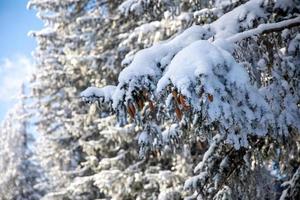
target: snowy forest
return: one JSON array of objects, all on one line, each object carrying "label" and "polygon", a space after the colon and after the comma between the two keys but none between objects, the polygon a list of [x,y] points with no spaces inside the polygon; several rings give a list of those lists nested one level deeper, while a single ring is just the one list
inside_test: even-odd
[{"label": "snowy forest", "polygon": [[157,200],[300,200],[300,0],[28,0],[27,9],[33,10],[45,26],[40,30],[33,30],[27,34],[37,42],[33,57],[37,69],[32,76],[29,85],[23,85],[17,102],[0,125],[0,200],[7,200]]}]

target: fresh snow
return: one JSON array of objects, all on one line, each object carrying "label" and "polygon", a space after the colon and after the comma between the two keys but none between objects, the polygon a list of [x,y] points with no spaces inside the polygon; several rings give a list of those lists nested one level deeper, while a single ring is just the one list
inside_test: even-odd
[{"label": "fresh snow", "polygon": [[170,64],[167,68],[165,73],[159,81],[157,85],[157,93],[160,93],[168,84],[172,83],[184,96],[191,97],[190,88],[194,88],[197,83],[197,78],[201,76],[204,77],[206,82],[202,84],[207,85],[205,89],[212,94],[216,88],[222,87],[222,83],[218,80],[220,75],[224,75],[226,79],[233,83],[242,84],[246,84],[248,80],[248,76],[246,72],[241,65],[237,64],[234,60],[232,56],[226,51],[216,46],[205,40],[201,40],[191,44],[178,53],[173,59]]},{"label": "fresh snow", "polygon": [[132,79],[141,76],[147,76],[145,75],[153,76],[160,75],[161,71],[160,67],[164,67],[172,58],[175,54],[183,48],[192,43],[203,38],[203,36],[207,31],[200,26],[195,25],[190,28],[186,30],[181,34],[169,41],[161,43],[162,44],[157,44],[149,48],[141,50],[135,55],[133,60],[131,64],[120,73],[119,78],[119,83],[127,82]]}]

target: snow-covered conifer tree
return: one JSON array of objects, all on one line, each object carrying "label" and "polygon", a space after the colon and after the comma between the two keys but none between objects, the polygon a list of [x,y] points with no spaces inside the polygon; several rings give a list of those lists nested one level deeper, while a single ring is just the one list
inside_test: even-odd
[{"label": "snow-covered conifer tree", "polygon": [[[299,33],[300,19],[299,12],[300,6],[298,1],[290,0],[286,1],[280,0],[251,0],[228,4],[219,2],[209,3],[209,9],[194,12],[193,16],[209,14],[214,19],[209,22],[190,21],[201,25],[194,25],[171,38],[138,51],[129,53],[123,61],[125,68],[120,72],[117,85],[100,88],[89,88],[82,93],[83,100],[111,99],[109,102],[99,102],[111,107],[116,115],[120,124],[125,125],[130,119],[143,129],[139,134],[140,156],[145,157],[154,152],[164,151],[164,147],[168,144],[174,147],[201,141],[208,144],[204,154],[195,159],[194,175],[185,182],[185,189],[192,191],[189,199],[274,199],[281,195],[282,188],[275,188],[274,180],[284,176],[291,178],[291,183],[285,191],[294,199],[299,195],[297,182],[299,159],[299,130],[300,126],[299,97]],[[135,14],[142,13],[148,1],[139,1],[130,0],[123,2],[122,12]],[[164,135],[169,128],[174,127],[179,134]],[[279,164],[279,172],[271,171],[270,165]],[[106,87],[114,87],[114,91],[107,92]]]},{"label": "snow-covered conifer tree", "polygon": [[29,113],[26,107],[26,97],[24,91],[24,87],[23,85],[21,95],[15,107],[10,110],[1,125],[0,136],[0,147],[1,145],[0,154],[0,199],[7,200],[13,199],[18,200],[28,199],[29,200],[39,200],[45,191],[39,184],[43,181],[43,175],[38,165],[34,160],[31,146],[33,137],[29,130]]}]

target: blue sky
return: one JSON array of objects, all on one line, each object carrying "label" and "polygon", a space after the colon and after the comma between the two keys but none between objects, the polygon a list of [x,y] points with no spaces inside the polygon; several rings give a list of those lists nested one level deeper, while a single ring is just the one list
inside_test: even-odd
[{"label": "blue sky", "polygon": [[36,16],[35,10],[26,10],[27,0],[0,0],[0,72],[0,121],[1,121],[9,109],[16,101],[16,97],[19,92],[20,85],[23,81],[27,81],[34,69],[33,60],[31,53],[34,49],[36,45],[34,38],[27,37],[27,33],[31,30],[38,30],[42,28],[42,23]]}]

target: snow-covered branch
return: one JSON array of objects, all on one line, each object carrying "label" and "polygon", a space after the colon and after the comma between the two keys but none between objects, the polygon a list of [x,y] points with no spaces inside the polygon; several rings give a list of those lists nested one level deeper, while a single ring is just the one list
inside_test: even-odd
[{"label": "snow-covered branch", "polygon": [[115,92],[116,86],[112,86],[110,85],[100,88],[94,87],[90,87],[85,90],[82,93],[81,91],[80,97],[81,97],[83,101],[90,103],[97,101],[100,101],[100,103],[111,103],[112,101],[112,94]]},{"label": "snow-covered branch", "polygon": [[287,188],[282,192],[280,199],[281,200],[297,199],[300,195],[300,166],[295,172],[290,180],[282,184]]},{"label": "snow-covered branch", "polygon": [[298,26],[300,26],[300,17],[294,17],[296,18],[286,20],[279,22],[273,23],[261,24],[256,28],[252,29],[239,33],[236,34],[226,39],[228,40],[228,41],[233,43],[238,42],[249,37],[250,37],[261,34],[266,34],[268,33],[281,31],[285,29],[286,28],[290,28]]}]

